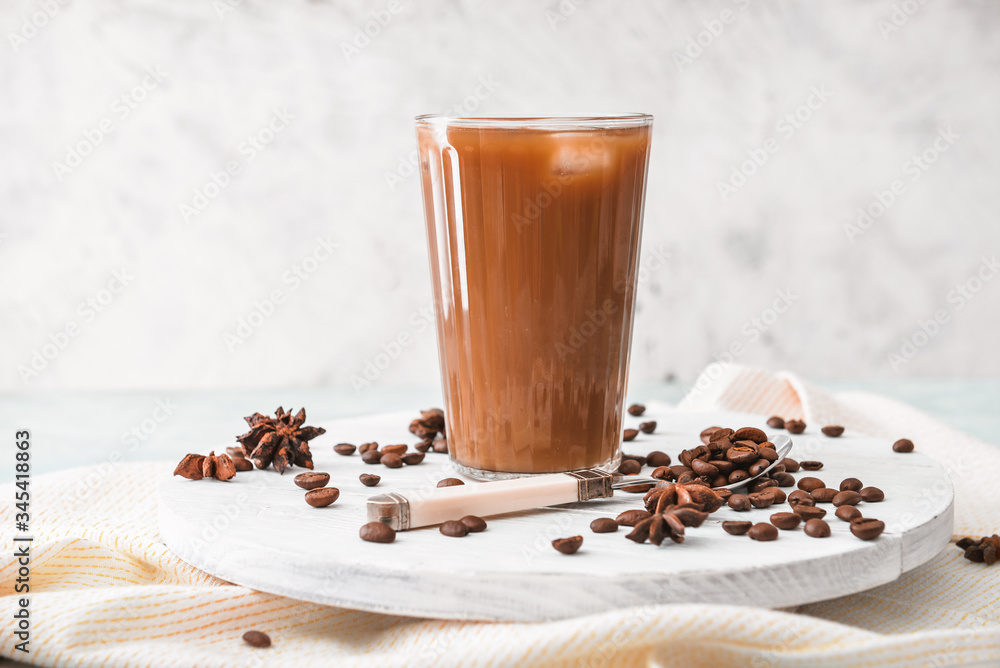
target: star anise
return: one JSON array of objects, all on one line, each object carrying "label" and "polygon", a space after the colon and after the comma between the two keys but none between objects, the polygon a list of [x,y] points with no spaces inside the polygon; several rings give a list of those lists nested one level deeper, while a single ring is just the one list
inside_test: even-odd
[{"label": "star anise", "polygon": [[313,469],[313,463],[308,441],[324,433],[326,429],[306,426],[302,426],[306,418],[306,413],[304,408],[293,416],[291,411],[286,412],[279,406],[273,418],[258,413],[244,418],[251,428],[249,432],[237,437],[245,456],[253,461],[257,468],[264,469],[271,465],[281,474],[290,465]]},{"label": "star anise", "polygon": [[706,513],[713,513],[723,505],[723,500],[711,489],[705,485],[690,483],[683,483],[661,482],[644,496],[644,503],[647,511],[651,513],[663,512],[660,509],[670,506],[690,507]]},{"label": "star anise", "polygon": [[703,512],[689,506],[666,506],[649,517],[637,523],[633,530],[625,537],[638,543],[644,542],[648,539],[653,545],[660,545],[665,538],[669,538],[676,543],[684,542],[684,527],[699,527],[708,516],[708,512]]},{"label": "star anise", "polygon": [[971,538],[963,538],[956,542],[956,546],[965,551],[964,557],[969,560],[978,563],[985,563],[988,565],[992,565],[1000,559],[1000,535],[995,534],[977,539]]}]

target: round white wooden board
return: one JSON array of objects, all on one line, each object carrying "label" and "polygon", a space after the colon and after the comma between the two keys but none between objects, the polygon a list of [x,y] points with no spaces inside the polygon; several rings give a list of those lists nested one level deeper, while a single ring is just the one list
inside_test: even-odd
[{"label": "round white wooden board", "polygon": [[[833,488],[845,477],[856,477],[885,491],[885,502],[859,505],[864,515],[884,520],[887,529],[876,541],[859,541],[833,513],[833,505],[824,505],[834,535],[825,539],[809,538],[800,529],[780,532],[779,540],[763,543],[725,533],[719,525],[724,520],[766,521],[773,512],[791,510],[786,504],[739,514],[725,506],[699,528],[687,530],[684,544],[638,545],[626,539],[627,527],[611,534],[592,534],[588,524],[597,517],[614,517],[624,509],[641,507],[642,495],[618,492],[613,500],[586,502],[492,518],[486,531],[461,538],[444,537],[435,526],[399,533],[394,544],[370,544],[359,539],[357,530],[366,520],[365,499],[375,494],[434,486],[440,478],[457,476],[445,455],[429,453],[422,464],[394,470],[335,454],[331,447],[338,442],[416,443],[407,428],[416,411],[326,422],[327,433],[312,442],[316,471],[327,471],[342,494],[334,505],[318,510],[307,505],[291,478],[303,469],[243,472],[230,481],[169,479],[160,484],[160,524],[163,541],[183,560],[222,579],[258,590],[313,602],[391,614],[456,619],[536,621],[573,617],[624,607],[663,603],[696,602],[786,607],[833,598],[887,583],[932,558],[950,542],[953,520],[953,486],[942,467],[921,453],[895,454],[889,442],[849,432],[838,438],[826,438],[815,425],[793,439],[792,459],[823,461],[823,470],[795,474],[818,476]],[[658,431],[625,444],[625,453],[640,454],[662,449],[675,459],[679,450],[699,444],[698,433],[708,425],[766,427],[763,417],[730,413],[683,413],[665,405],[652,404],[642,420],[658,420]],[[582,550],[568,557],[550,546],[553,538],[583,535]],[[365,471],[383,476],[379,487],[365,488],[357,479]],[[627,428],[641,421],[629,416]]]}]

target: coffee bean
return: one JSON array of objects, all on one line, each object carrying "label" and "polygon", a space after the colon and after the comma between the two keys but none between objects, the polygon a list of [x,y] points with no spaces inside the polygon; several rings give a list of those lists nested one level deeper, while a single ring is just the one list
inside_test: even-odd
[{"label": "coffee bean", "polygon": [[469,533],[475,533],[484,531],[487,527],[487,522],[482,518],[477,516],[469,515],[458,520],[467,528]]},{"label": "coffee bean", "polygon": [[370,487],[376,486],[380,482],[381,476],[364,473],[359,476],[360,482],[364,485]]},{"label": "coffee bean", "polygon": [[767,426],[776,429],[784,429],[785,425],[784,419],[778,416],[771,416],[767,421]]},{"label": "coffee bean", "polygon": [[651,513],[641,509],[631,509],[623,512],[618,515],[615,520],[619,525],[633,527],[641,521],[651,516]]},{"label": "coffee bean", "polygon": [[819,461],[803,461],[799,464],[803,470],[810,471],[815,471],[819,470],[823,468],[823,463]]},{"label": "coffee bean", "polygon": [[234,459],[238,457],[243,458],[247,458],[243,451],[242,447],[238,446],[230,446],[226,448],[226,452],[230,457]]},{"label": "coffee bean", "polygon": [[359,446],[358,451],[362,455],[370,451],[374,450],[378,450],[378,442],[370,442],[368,443],[364,443]]},{"label": "coffee bean", "polygon": [[728,461],[739,467],[745,467],[757,461],[759,457],[756,450],[746,446],[735,445],[727,450],[725,456]]},{"label": "coffee bean", "polygon": [[339,496],[339,489],[332,487],[325,487],[308,490],[305,494],[305,500],[311,506],[318,508],[329,506],[337,500]]},{"label": "coffee bean", "polygon": [[805,422],[800,420],[789,420],[785,422],[785,428],[789,433],[794,434],[800,434],[804,432],[807,426]]},{"label": "coffee bean", "polygon": [[254,630],[252,630],[243,634],[242,639],[248,644],[257,648],[268,648],[271,644],[271,640],[268,635],[262,632]]},{"label": "coffee bean", "polygon": [[627,411],[630,415],[638,417],[642,415],[645,411],[645,406],[641,404],[633,404],[628,407]]},{"label": "coffee bean", "polygon": [[770,494],[774,500],[774,504],[781,504],[785,503],[787,498],[786,493],[777,487],[771,487],[766,489],[764,493]]},{"label": "coffee bean", "polygon": [[623,441],[631,441],[635,439],[639,432],[635,429],[625,429],[623,435]]},{"label": "coffee bean", "polygon": [[380,459],[381,464],[389,468],[401,468],[403,465],[403,460],[398,454],[390,453],[383,453]]},{"label": "coffee bean", "polygon": [[462,480],[455,478],[447,478],[440,480],[437,484],[437,488],[455,486],[466,484]]},{"label": "coffee bean", "polygon": [[652,483],[639,483],[637,484],[627,485],[617,488],[621,491],[628,493],[646,493],[656,485]]},{"label": "coffee bean", "polygon": [[649,421],[639,424],[639,430],[643,433],[648,434],[652,434],[655,430],[657,425],[657,421]]},{"label": "coffee bean", "polygon": [[844,431],[844,427],[839,425],[829,425],[821,428],[821,432],[825,435],[829,437],[835,438],[841,436]]},{"label": "coffee bean", "polygon": [[869,486],[861,489],[859,493],[863,501],[868,502],[879,502],[885,499],[884,491],[876,487]]},{"label": "coffee bean", "polygon": [[717,488],[719,489],[713,489],[713,491],[723,502],[727,502],[729,498],[734,494],[730,489]]},{"label": "coffee bean", "polygon": [[785,467],[786,472],[793,473],[800,471],[800,465],[798,461],[787,457],[781,460]]},{"label": "coffee bean", "polygon": [[296,475],[293,480],[294,484],[303,489],[310,490],[323,487],[329,482],[331,476],[327,473],[310,471]]},{"label": "coffee bean", "polygon": [[691,463],[691,467],[696,475],[701,476],[708,476],[713,478],[721,473],[718,468],[712,464],[703,461],[699,459],[694,459]]},{"label": "coffee bean", "polygon": [[752,506],[759,509],[770,507],[774,502],[774,497],[770,494],[766,492],[750,493],[748,497]]},{"label": "coffee bean", "polygon": [[814,505],[815,503],[810,493],[804,490],[796,490],[787,495],[787,500],[790,505],[795,505],[801,503],[807,505]]},{"label": "coffee bean", "polygon": [[856,478],[845,478],[840,484],[839,489],[842,491],[860,491],[864,486],[860,480]]},{"label": "coffee bean", "polygon": [[811,518],[806,521],[803,530],[805,534],[811,537],[818,538],[829,537],[831,534],[831,528],[827,522],[818,518]]},{"label": "coffee bean", "polygon": [[616,521],[610,518],[597,518],[590,523],[590,529],[595,533],[606,533],[617,532],[619,525]]},{"label": "coffee bean", "polygon": [[757,428],[751,427],[743,427],[735,432],[732,437],[733,442],[747,440],[759,444],[766,442],[767,438],[766,433]]},{"label": "coffee bean", "polygon": [[404,454],[401,458],[402,462],[407,465],[416,465],[421,463],[425,459],[425,454],[420,452],[415,452]]},{"label": "coffee bean", "polygon": [[756,523],[748,530],[748,534],[751,539],[758,541],[772,541],[778,539],[778,529],[770,523]]},{"label": "coffee bean", "polygon": [[378,450],[374,449],[365,452],[361,455],[362,461],[367,464],[376,464],[380,463],[382,455]]},{"label": "coffee bean", "polygon": [[802,504],[799,504],[792,506],[793,512],[802,518],[807,521],[813,519],[823,518],[828,512],[824,509],[813,506],[809,506]]},{"label": "coffee bean", "polygon": [[756,476],[762,473],[770,466],[770,462],[764,459],[760,459],[749,467],[748,472],[752,476]]},{"label": "coffee bean", "polygon": [[642,456],[640,455],[628,454],[622,453],[622,461],[631,460],[637,462],[641,466],[645,466],[647,463],[647,457]]},{"label": "coffee bean", "polygon": [[857,492],[851,490],[839,491],[833,498],[832,502],[834,506],[838,507],[846,505],[854,506],[862,501],[861,495]]},{"label": "coffee bean", "polygon": [[815,489],[824,488],[825,484],[822,480],[814,477],[803,477],[798,481],[797,485],[799,489],[809,492],[813,491]]},{"label": "coffee bean", "polygon": [[745,535],[750,529],[753,523],[749,521],[722,521],[722,527],[725,532],[732,535]]},{"label": "coffee bean", "polygon": [[736,511],[749,511],[751,508],[751,504],[749,498],[742,494],[732,494],[727,503],[730,508]]},{"label": "coffee bean", "polygon": [[453,520],[442,523],[439,528],[441,534],[451,537],[465,537],[468,533],[468,529],[465,524],[460,521]]},{"label": "coffee bean", "polygon": [[433,447],[433,439],[426,439],[414,445],[414,449],[419,452],[424,453],[430,451]]},{"label": "coffee bean", "polygon": [[759,445],[760,447],[758,453],[760,457],[770,463],[776,462],[778,458],[778,454],[773,445],[768,442]]},{"label": "coffee bean", "polygon": [[705,429],[700,433],[699,437],[703,444],[707,444],[713,440],[717,434],[721,434],[720,438],[733,434],[732,430],[722,428],[717,426],[713,426]]},{"label": "coffee bean", "polygon": [[619,467],[618,472],[623,475],[634,475],[639,473],[642,467],[634,460],[624,460]]},{"label": "coffee bean", "polygon": [[822,487],[812,490],[810,493],[813,499],[818,503],[831,503],[833,500],[840,492],[831,488]]},{"label": "coffee bean", "polygon": [[360,528],[359,534],[361,539],[369,542],[384,543],[389,543],[393,542],[396,536],[396,532],[390,526],[376,521],[367,523]]},{"label": "coffee bean", "polygon": [[837,508],[835,514],[838,519],[849,522],[856,518],[861,517],[862,515],[860,510],[853,506],[846,505]]},{"label": "coffee bean", "polygon": [[877,537],[884,531],[885,525],[882,521],[870,518],[858,517],[850,521],[850,531],[857,537],[862,540],[871,540]]},{"label": "coffee bean", "polygon": [[652,467],[657,468],[663,466],[669,466],[671,462],[670,456],[660,451],[651,451],[647,457],[647,464]]},{"label": "coffee bean", "polygon": [[234,467],[237,472],[241,472],[250,471],[254,469],[253,463],[243,457],[231,457]]},{"label": "coffee bean", "polygon": [[772,474],[772,477],[779,487],[793,487],[795,484],[795,478],[790,473],[784,472],[777,472]]},{"label": "coffee bean", "polygon": [[433,448],[434,452],[439,453],[443,453],[447,454],[449,451],[447,439],[444,438],[433,441]]},{"label": "coffee bean", "polygon": [[576,553],[582,545],[583,537],[578,535],[572,537],[552,540],[552,547],[561,553],[568,555]]},{"label": "coffee bean", "polygon": [[751,494],[763,492],[766,490],[777,486],[777,484],[774,480],[764,477],[754,481],[748,485],[748,490]]},{"label": "coffee bean", "polygon": [[345,456],[353,455],[356,450],[357,449],[355,445],[348,443],[341,443],[334,446],[334,451],[338,454]]},{"label": "coffee bean", "polygon": [[908,453],[914,451],[914,446],[913,442],[909,439],[900,439],[895,442],[892,447],[893,451],[900,453]]},{"label": "coffee bean", "polygon": [[779,512],[771,515],[770,518],[771,523],[778,528],[784,530],[792,530],[798,527],[802,519],[798,514],[790,512]]},{"label": "coffee bean", "polygon": [[382,453],[389,453],[401,456],[405,453],[408,447],[406,444],[396,444],[392,445],[388,445],[381,448]]},{"label": "coffee bean", "polygon": [[744,470],[740,469],[736,469],[728,475],[727,480],[729,484],[733,484],[741,482],[749,478],[749,474]]}]

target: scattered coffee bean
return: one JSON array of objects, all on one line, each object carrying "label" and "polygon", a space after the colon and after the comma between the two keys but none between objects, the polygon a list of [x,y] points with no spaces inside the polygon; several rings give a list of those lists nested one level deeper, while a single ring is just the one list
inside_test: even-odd
[{"label": "scattered coffee bean", "polygon": [[799,489],[792,492],[787,496],[787,500],[790,505],[804,504],[805,505],[814,505],[815,502],[810,493],[804,490]]},{"label": "scattered coffee bean", "polygon": [[303,489],[310,490],[323,487],[329,482],[331,476],[327,473],[310,471],[296,475],[293,480],[294,484]]},{"label": "scattered coffee bean", "polygon": [[234,467],[237,472],[251,471],[254,467],[253,463],[243,457],[231,457]]},{"label": "scattered coffee bean", "polygon": [[778,416],[771,416],[767,421],[767,426],[776,429],[784,429],[785,425],[784,419]]},{"label": "scattered coffee bean", "polygon": [[636,462],[641,466],[645,466],[647,463],[647,457],[639,455],[630,454],[626,454],[622,453],[622,461],[628,460],[632,460]]},{"label": "scattered coffee bean", "polygon": [[443,453],[447,454],[449,452],[447,438],[441,438],[443,439],[438,439],[433,442],[433,451],[437,453]]},{"label": "scattered coffee bean", "polygon": [[469,531],[465,524],[460,521],[453,520],[442,523],[439,528],[441,534],[451,537],[463,537],[467,535]]},{"label": "scattered coffee bean", "polygon": [[379,464],[381,460],[382,455],[377,449],[373,449],[365,452],[361,455],[362,461],[367,464]]},{"label": "scattered coffee bean", "polygon": [[242,447],[238,446],[230,446],[226,448],[226,452],[230,457],[234,459],[238,457],[241,458],[247,458],[243,451]]},{"label": "scattered coffee bean", "polygon": [[802,461],[800,464],[802,470],[808,471],[815,471],[819,470],[823,468],[823,463],[819,461]]},{"label": "scattered coffee bean", "polygon": [[616,518],[616,521],[619,525],[633,527],[641,521],[650,517],[652,515],[648,511],[640,509],[632,509],[621,512]]},{"label": "scattered coffee bean", "polygon": [[850,490],[839,491],[833,498],[832,502],[834,506],[838,507],[846,505],[854,506],[862,501],[862,497],[858,492]]},{"label": "scattered coffee bean", "polygon": [[414,445],[414,449],[419,452],[424,453],[430,451],[433,447],[433,439],[425,439]]},{"label": "scattered coffee bean", "polygon": [[800,420],[789,420],[785,422],[785,428],[789,433],[794,434],[800,434],[804,432],[807,426],[805,422]]},{"label": "scattered coffee bean", "polygon": [[374,521],[366,524],[361,527],[359,533],[361,539],[368,542],[385,543],[389,543],[393,542],[396,536],[396,532],[389,526],[380,522]]},{"label": "scattered coffee bean", "polygon": [[590,529],[595,533],[606,533],[617,532],[619,525],[614,519],[608,518],[597,518],[590,523]]},{"label": "scattered coffee bean", "polygon": [[484,531],[487,527],[487,522],[482,518],[477,516],[469,515],[458,520],[467,528],[469,533],[476,533]]},{"label": "scattered coffee bean", "polygon": [[402,455],[401,459],[404,464],[409,465],[416,465],[421,463],[425,459],[425,454],[421,452],[415,452],[413,453],[409,453]]},{"label": "scattered coffee bean", "polygon": [[563,554],[570,555],[576,553],[582,545],[583,540],[583,536],[575,536],[571,537],[552,540],[552,547]]},{"label": "scattered coffee bean", "polygon": [[368,443],[364,443],[359,446],[358,449],[359,454],[364,454],[367,452],[374,450],[378,450],[378,442],[370,442]]},{"label": "scattered coffee bean", "polygon": [[437,488],[455,486],[466,484],[462,480],[455,478],[447,478],[440,480],[437,484]]},{"label": "scattered coffee bean", "polygon": [[380,482],[381,476],[364,473],[359,476],[360,482],[364,485],[370,487],[376,486]]},{"label": "scattered coffee bean", "polygon": [[876,487],[869,486],[861,489],[859,493],[863,501],[871,503],[874,502],[879,502],[885,499],[884,491]]},{"label": "scattered coffee bean", "polygon": [[800,465],[798,461],[787,457],[782,460],[782,462],[785,466],[786,472],[790,473],[794,473],[800,471]]},{"label": "scattered coffee bean", "polygon": [[751,508],[751,504],[749,498],[742,494],[732,494],[728,500],[728,506],[735,511],[749,511]]},{"label": "scattered coffee bean", "polygon": [[812,490],[810,493],[816,503],[831,503],[839,492],[831,488],[822,487]]},{"label": "scattered coffee bean", "polygon": [[771,515],[770,518],[771,523],[778,528],[784,530],[792,530],[797,528],[803,519],[798,514],[791,512],[779,512]]},{"label": "scattered coffee bean", "polygon": [[305,494],[305,500],[311,506],[318,508],[329,506],[339,498],[339,489],[332,487],[324,487],[309,490]]},{"label": "scattered coffee bean", "polygon": [[774,502],[774,497],[770,494],[766,492],[750,493],[748,497],[752,506],[759,509],[770,507]]},{"label": "scattered coffee bean", "polygon": [[408,447],[406,444],[396,444],[392,445],[388,445],[381,448],[382,453],[389,453],[401,456],[405,453]]},{"label": "scattered coffee bean", "polygon": [[795,484],[795,478],[790,473],[784,472],[777,472],[772,474],[772,479],[776,482],[779,487],[793,487]]},{"label": "scattered coffee bean", "polygon": [[797,504],[792,506],[794,513],[800,516],[803,520],[818,519],[823,517],[827,514],[827,510],[814,506],[810,506],[802,504]]},{"label": "scattered coffee bean", "polygon": [[639,432],[635,429],[625,429],[623,435],[623,441],[631,441],[635,439]]},{"label": "scattered coffee bean", "polygon": [[646,463],[650,466],[655,468],[663,466],[669,466],[671,462],[670,456],[660,451],[653,451],[648,454]]},{"label": "scattered coffee bean", "polygon": [[642,467],[636,460],[626,459],[621,464],[619,467],[618,472],[623,475],[634,475],[639,473]]},{"label": "scattered coffee bean", "polygon": [[821,428],[821,432],[825,435],[833,438],[840,437],[844,431],[844,427],[839,425],[829,425]]},{"label": "scattered coffee bean", "polygon": [[798,481],[797,486],[800,490],[810,492],[816,489],[823,488],[825,487],[825,483],[820,479],[813,477],[803,477]]},{"label": "scattered coffee bean", "polygon": [[778,529],[773,525],[769,523],[756,523],[748,530],[748,534],[751,539],[758,541],[772,541],[778,539]]},{"label": "scattered coffee bean", "polygon": [[749,531],[753,524],[751,521],[722,521],[722,527],[725,532],[731,535],[744,535]]},{"label": "scattered coffee bean", "polygon": [[900,453],[908,453],[914,451],[914,446],[913,442],[909,439],[900,439],[895,442],[892,447],[893,451]]},{"label": "scattered coffee bean", "polygon": [[835,515],[838,519],[849,522],[854,519],[862,516],[861,511],[854,506],[847,505],[836,508]]},{"label": "scattered coffee bean", "polygon": [[811,518],[806,521],[803,530],[805,534],[811,537],[818,538],[829,537],[831,534],[831,529],[828,523],[822,519],[818,518]]},{"label": "scattered coffee bean", "polygon": [[782,504],[786,502],[787,497],[785,492],[777,487],[766,488],[765,492],[771,495],[774,501],[774,504]]},{"label": "scattered coffee bean", "polygon": [[381,464],[389,468],[401,468],[403,465],[403,460],[398,454],[390,453],[383,453],[380,459]]},{"label": "scattered coffee bean", "polygon": [[643,433],[648,434],[652,434],[655,430],[657,425],[657,421],[647,421],[649,422],[644,422],[639,425],[639,430]]},{"label": "scattered coffee bean", "polygon": [[856,478],[845,478],[840,484],[839,489],[842,491],[860,491],[864,486],[860,480]]},{"label": "scattered coffee bean", "polygon": [[257,648],[268,648],[271,644],[271,640],[267,634],[255,630],[251,630],[242,635],[242,639],[248,644]]},{"label": "scattered coffee bean", "polygon": [[871,540],[877,537],[884,531],[885,525],[881,520],[859,517],[850,521],[850,531],[857,537],[862,540]]},{"label": "scattered coffee bean", "polygon": [[355,445],[348,443],[341,443],[334,446],[334,451],[338,454],[345,456],[353,455],[356,450],[357,449]]},{"label": "scattered coffee bean", "polygon": [[642,415],[645,411],[645,406],[641,404],[633,404],[628,407],[627,412],[631,415],[637,417]]}]

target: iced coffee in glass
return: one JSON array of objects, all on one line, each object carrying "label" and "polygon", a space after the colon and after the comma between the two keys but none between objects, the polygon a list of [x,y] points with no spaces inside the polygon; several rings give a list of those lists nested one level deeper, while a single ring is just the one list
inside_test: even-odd
[{"label": "iced coffee in glass", "polygon": [[623,405],[626,390],[652,117],[641,113],[598,117],[453,118],[433,115],[416,118],[432,284],[437,307],[437,331],[450,456],[462,472],[482,480],[598,467],[612,470],[620,463]]}]

